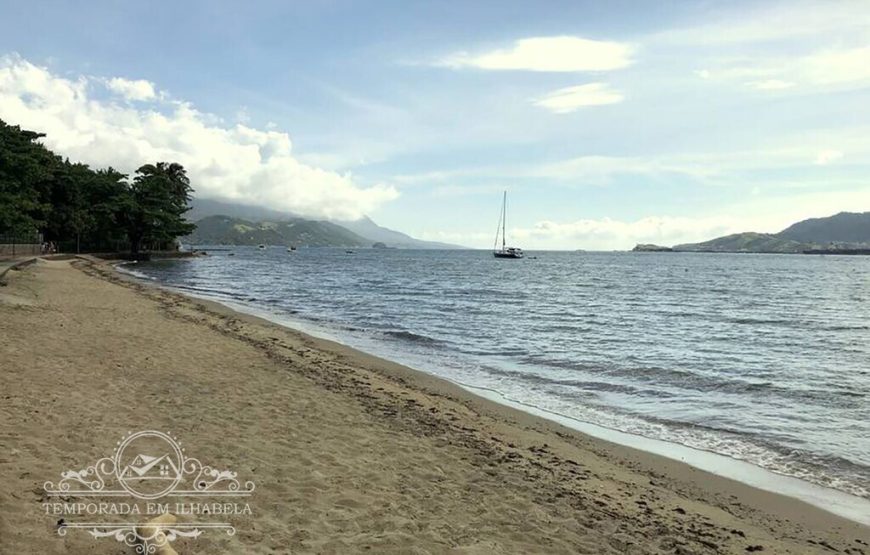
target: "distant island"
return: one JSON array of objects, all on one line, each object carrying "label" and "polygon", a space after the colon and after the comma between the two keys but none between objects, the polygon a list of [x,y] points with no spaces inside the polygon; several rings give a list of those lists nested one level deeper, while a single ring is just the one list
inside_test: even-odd
[{"label": "distant island", "polygon": [[710,252],[733,253],[846,254],[870,254],[870,212],[856,213],[842,212],[829,217],[808,219],[794,224],[779,233],[772,234],[751,232],[733,234],[698,243],[681,244],[669,247],[647,244],[639,244],[632,250],[638,252]]},{"label": "distant island", "polygon": [[662,246],[653,244],[639,244],[634,247],[633,251],[638,252],[672,252],[674,249],[671,247]]}]

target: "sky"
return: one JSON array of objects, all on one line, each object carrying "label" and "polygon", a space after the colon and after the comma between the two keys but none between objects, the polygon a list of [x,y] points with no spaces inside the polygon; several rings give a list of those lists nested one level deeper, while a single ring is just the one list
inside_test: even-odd
[{"label": "sky", "polygon": [[311,218],[354,219],[366,214],[380,224],[422,238],[484,248],[493,244],[503,190],[508,192],[508,240],[525,249],[629,249],[637,243],[678,244],[744,231],[775,232],[800,219],[870,209],[870,1],[512,2],[311,1],[59,2],[0,0],[0,120],[45,133],[44,144],[70,159],[129,172],[145,162],[178,161],[186,167],[198,196],[286,210]]}]

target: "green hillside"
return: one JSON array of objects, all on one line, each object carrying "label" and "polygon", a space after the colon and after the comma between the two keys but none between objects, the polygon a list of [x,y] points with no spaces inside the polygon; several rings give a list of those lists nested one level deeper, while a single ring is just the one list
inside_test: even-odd
[{"label": "green hillside", "polygon": [[726,236],[699,243],[675,245],[672,249],[676,251],[697,252],[755,252],[778,253],[800,253],[807,249],[814,248],[814,245],[783,238],[776,235],[751,232],[745,232]]},{"label": "green hillside", "polygon": [[794,224],[776,234],[757,233],[751,232],[734,234],[699,243],[683,244],[674,246],[673,251],[696,252],[745,252],[768,253],[800,253],[813,250],[861,250],[870,248],[870,212],[860,213],[851,213],[843,212],[829,217],[808,219]]},{"label": "green hillside", "polygon": [[322,247],[354,247],[371,246],[371,241],[330,222],[309,220],[294,218],[278,222],[262,222],[256,223],[238,218],[217,215],[204,218],[196,222],[197,229],[184,241],[197,245],[284,245]]},{"label": "green hillside", "polygon": [[777,234],[781,237],[803,242],[828,243],[870,243],[870,212],[858,213],[842,212],[829,217],[808,219],[794,224]]}]

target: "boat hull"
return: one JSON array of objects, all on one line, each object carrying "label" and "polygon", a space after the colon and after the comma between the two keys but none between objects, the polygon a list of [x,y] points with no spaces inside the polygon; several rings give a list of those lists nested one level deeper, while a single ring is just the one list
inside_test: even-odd
[{"label": "boat hull", "polygon": [[493,253],[494,257],[498,258],[521,259],[524,255],[521,253],[503,252],[495,251]]}]

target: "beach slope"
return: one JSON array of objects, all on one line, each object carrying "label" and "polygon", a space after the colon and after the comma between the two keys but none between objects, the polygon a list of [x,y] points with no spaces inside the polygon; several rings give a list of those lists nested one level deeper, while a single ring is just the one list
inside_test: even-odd
[{"label": "beach slope", "polygon": [[868,528],[787,498],[748,487],[657,456],[614,445],[479,398],[441,380],[362,353],[205,302],[130,281],[102,262],[44,260],[8,277],[0,291],[0,553],[133,553],[111,538],[96,540],[80,529],[58,536],[55,517],[45,515],[43,483],[110,453],[125,432],[147,429],[171,431],[190,453],[217,468],[229,468],[257,484],[250,502],[253,514],[228,516],[236,534],[211,533],[173,543],[179,553],[676,553],[844,553],[870,555]]}]

